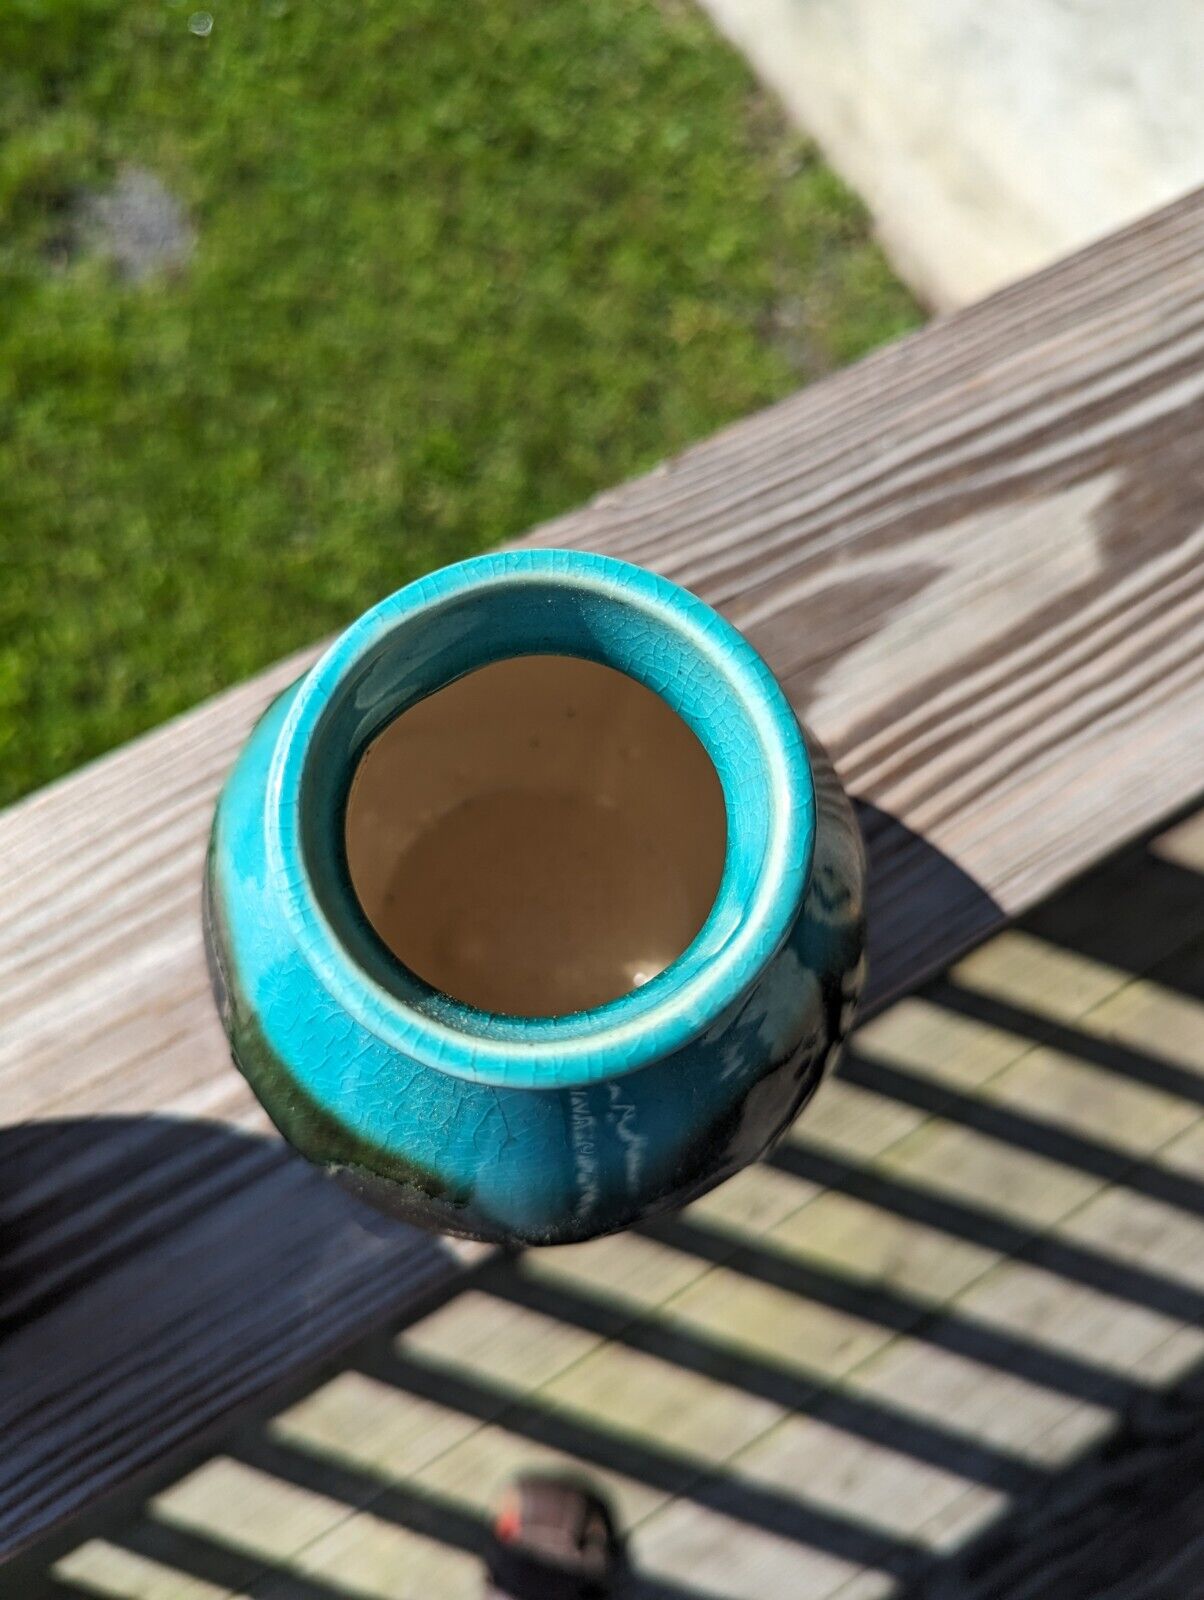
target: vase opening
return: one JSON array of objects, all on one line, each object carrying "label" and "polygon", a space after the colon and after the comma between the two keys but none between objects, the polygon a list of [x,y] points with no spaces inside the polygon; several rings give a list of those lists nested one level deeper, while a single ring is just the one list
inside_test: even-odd
[{"label": "vase opening", "polygon": [[658,694],[613,667],[569,656],[541,655],[498,660],[451,682],[403,712],[372,740],[358,765],[347,802],[344,840],[352,887],[377,936],[406,967],[437,990],[481,1011],[521,1017],[562,1016],[595,1008],[631,992],[665,969],[691,944],[709,916],[723,875],[727,838],[726,810],[719,776],[697,736]]}]

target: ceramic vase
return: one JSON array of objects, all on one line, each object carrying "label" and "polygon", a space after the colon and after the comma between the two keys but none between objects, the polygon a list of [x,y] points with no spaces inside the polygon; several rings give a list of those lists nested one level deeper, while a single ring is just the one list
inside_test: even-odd
[{"label": "ceramic vase", "polygon": [[425,1227],[514,1245],[578,1241],[684,1204],[765,1152],[814,1092],[850,1024],[862,981],[864,859],[855,820],[822,749],[803,732],[774,677],[746,639],[694,596],[648,572],[595,554],[528,550],[475,558],[415,582],[365,613],[259,720],[228,779],[216,809],[206,873],[205,927],[213,984],[235,1062],[291,1144],[377,1205]]}]

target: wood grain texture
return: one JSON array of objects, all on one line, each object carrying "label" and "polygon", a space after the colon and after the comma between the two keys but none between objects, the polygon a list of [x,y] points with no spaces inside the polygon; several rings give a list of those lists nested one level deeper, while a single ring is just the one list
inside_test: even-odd
[{"label": "wood grain texture", "polygon": [[[874,1005],[914,984],[1090,862],[1204,788],[1204,471],[1197,444],[1204,413],[1204,200],[1197,195],[1066,263],[883,352],[531,535],[531,542],[595,548],[641,562],[694,589],[747,631],[831,751],[862,811],[873,860]],[[205,831],[218,785],[258,711],[313,658],[302,654],[0,816],[0,1174],[4,1249],[0,1310],[11,1330],[0,1347],[0,1553],[12,1552],[224,1416],[233,1405],[337,1347],[458,1262],[451,1250],[374,1224],[280,1148],[227,1057],[207,995],[196,914]]]},{"label": "wood grain texture", "polygon": [[[845,1067],[776,1153],[682,1212],[615,1238],[490,1263],[428,1313],[368,1339],[288,1407],[229,1432],[203,1464],[153,1495],[133,1518],[109,1518],[53,1565],[53,1597],[172,1600],[206,1580],[205,1600],[324,1600],[346,1591],[394,1600],[479,1594],[477,1552],[503,1484],[518,1469],[564,1468],[606,1487],[634,1552],[639,1600],[902,1600],[1040,1596],[1132,1600],[1149,1592],[1180,1600],[1198,1569],[1204,1288],[1204,838],[1179,831],[1110,861],[863,1028]],[[857,1084],[857,1060],[887,1065],[935,1103],[929,1115]],[[1066,943],[1099,928],[1113,931],[1108,962]],[[856,1114],[871,1099],[906,1114],[892,1126]],[[41,1600],[46,1561],[11,1592]]]}]

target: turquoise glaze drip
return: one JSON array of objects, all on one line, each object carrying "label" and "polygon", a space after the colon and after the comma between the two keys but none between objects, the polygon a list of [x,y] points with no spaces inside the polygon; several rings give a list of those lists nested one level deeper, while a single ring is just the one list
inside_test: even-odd
[{"label": "turquoise glaze drip", "polygon": [[[809,1098],[847,1031],[863,977],[863,855],[853,815],[821,749],[803,734],[781,689],[747,640],[695,597],[651,573],[607,558],[573,551],[514,551],[467,561],[412,584],[363,615],[259,721],[228,780],[216,810],[206,880],[206,934],[214,985],[235,1060],[282,1131],[299,1149],[378,1205],[425,1226],[503,1242],[546,1243],[584,1239],[684,1203],[761,1154]],[[690,947],[650,982],[597,1009],[564,1016],[524,1018],[483,1013],[431,988],[403,966],[370,927],[351,886],[342,834],[350,783],[371,740],[406,709],[472,670],[505,658],[538,654],[584,657],[623,672],[659,694],[701,739],[721,781],[729,826],[724,872],[712,911]]]}]

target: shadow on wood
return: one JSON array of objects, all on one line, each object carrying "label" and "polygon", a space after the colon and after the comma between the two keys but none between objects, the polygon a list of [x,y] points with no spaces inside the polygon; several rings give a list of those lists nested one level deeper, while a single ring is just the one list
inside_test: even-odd
[{"label": "shadow on wood", "polygon": [[868,857],[868,939],[869,983],[862,1011],[872,1015],[914,982],[912,944],[928,940],[936,927],[949,960],[968,949],[998,927],[1005,916],[995,899],[969,873],[897,818],[863,798],[852,798]]},{"label": "shadow on wood", "polygon": [[[271,1140],[160,1119],[104,1119],[15,1129],[0,1137],[2,1191],[23,1197],[6,1238],[2,1308],[10,1319],[0,1416],[17,1454],[0,1467],[0,1515],[32,1497],[44,1527],[71,1497],[73,1462],[129,1452],[148,1420],[165,1461],[178,1408],[229,1409],[243,1369],[225,1373],[223,1274],[255,1274],[271,1363],[273,1327],[292,1316],[302,1326],[338,1298],[324,1278],[355,1259],[378,1258],[406,1282],[408,1265],[427,1263],[425,1315],[438,1298],[450,1311],[462,1290],[479,1327],[514,1310],[547,1327],[635,1352],[879,1450],[1005,1498],[993,1528],[961,1551],[944,1552],[814,1493],[813,1483],[774,1483],[650,1433],[509,1384],[432,1338],[411,1343],[416,1314],[357,1346],[342,1368],[388,1406],[495,1430],[518,1459],[555,1456],[688,1507],[702,1519],[885,1575],[907,1600],[1179,1600],[1199,1587],[1204,1370],[1189,1373],[1168,1393],[1111,1350],[1054,1339],[1049,1326],[998,1320],[976,1307],[835,1265],[701,1208],[643,1226],[631,1242],[766,1288],[786,1301],[851,1320],[993,1376],[1118,1416],[1117,1431],[1088,1458],[1055,1469],[957,1413],[914,1410],[899,1396],[815,1377],[790,1349],[777,1358],[585,1276],[541,1271],[550,1256],[494,1258],[453,1283],[440,1267],[440,1246],[367,1214]],[[807,1138],[807,1120],[769,1159],[771,1171],[932,1232],[1038,1270],[1049,1283],[1106,1297],[1118,1319],[1131,1307],[1189,1329],[1204,1319],[1204,1284],[1170,1260],[1113,1249],[1112,1240],[1029,1221],[1000,1195],[944,1189],[932,1173],[883,1165]],[[1193,1173],[1066,1121],[1052,1104],[1003,1099],[886,1054],[876,1024],[849,1051],[837,1079],[885,1108],[909,1107],[947,1127],[1173,1209],[1187,1225],[1204,1214],[1204,1183]],[[223,1460],[340,1519],[367,1510],[374,1522],[475,1559],[485,1535],[484,1514],[466,1499],[359,1453],[350,1434],[324,1445],[261,1415],[222,1438]],[[1199,876],[1174,868],[1175,914],[1156,919],[1157,858],[1139,846],[1022,924],[1017,937],[1041,946],[1033,928],[1060,930],[1062,949],[1104,938],[1121,988],[1127,973],[1175,974],[1175,993],[1202,999]],[[1189,1127],[1202,1101],[1199,1075],[1152,1036],[1122,1038],[985,988],[979,964],[926,987],[923,1006],[1058,1052],[1104,1090],[1117,1080],[1177,1101]],[[108,1545],[209,1583],[284,1600],[342,1600],[339,1569],[299,1572],[265,1553],[232,1549],[216,1526],[169,1527],[150,1504],[125,1524],[103,1526]],[[960,902],[981,891],[888,817],[865,815],[872,854],[911,852],[931,887],[945,880]],[[222,1379],[171,1361],[180,1317],[208,1319],[202,1346]],[[147,1213],[139,1202],[159,1160],[191,1175],[168,1205]],[[688,1575],[638,1577],[630,1592],[641,1600],[698,1600]],[[288,1180],[291,1203],[263,1212],[255,1187],[266,1171]],[[301,1241],[304,1270],[281,1278],[280,1240]],[[123,1376],[150,1363],[157,1382],[134,1397]],[[33,1597],[44,1570],[19,1562],[22,1587],[9,1591]],[[82,1596],[64,1576],[49,1593]]]},{"label": "shadow on wood", "polygon": [[[276,1140],[209,1123],[150,1117],[98,1118],[29,1124],[0,1132],[0,1431],[0,1557],[11,1553],[131,1475],[152,1466],[297,1368],[328,1357],[333,1346],[362,1335],[365,1323],[390,1317],[463,1268],[442,1241],[377,1217]],[[158,1169],[167,1164],[173,1183],[165,1189]]]}]

